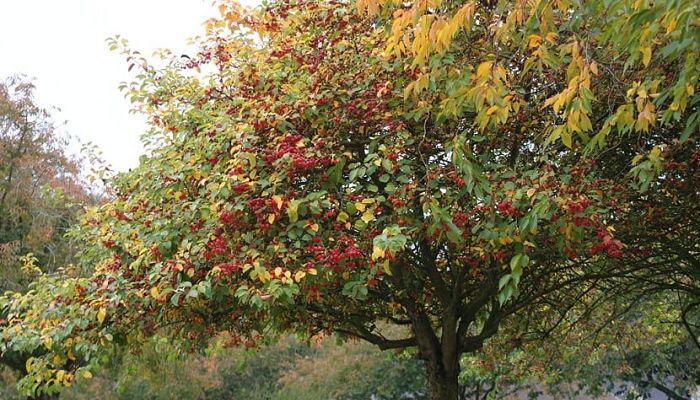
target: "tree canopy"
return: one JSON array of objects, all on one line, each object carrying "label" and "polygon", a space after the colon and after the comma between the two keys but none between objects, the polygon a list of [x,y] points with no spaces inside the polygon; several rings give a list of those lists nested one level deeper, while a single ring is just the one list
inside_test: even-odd
[{"label": "tree canopy", "polygon": [[[136,81],[123,87],[137,110],[150,116],[149,153],[135,170],[115,177],[115,199],[88,212],[79,229],[82,266],[95,271],[91,277],[42,276],[27,294],[7,294],[0,303],[11,314],[0,332],[1,348],[42,354],[28,361],[24,389],[54,391],[78,377],[89,377],[99,351],[109,340],[132,341],[161,329],[184,336],[194,344],[226,330],[234,343],[254,343],[272,332],[293,331],[310,336],[323,331],[363,339],[384,349],[414,347],[427,364],[430,399],[457,399],[460,354],[478,351],[510,315],[529,315],[533,321],[554,321],[582,302],[595,306],[593,296],[631,281],[645,291],[674,285],[692,294],[698,259],[697,224],[691,211],[698,208],[698,100],[700,16],[689,0],[657,2],[639,0],[549,1],[359,1],[355,2],[275,1],[252,10],[225,1],[219,5],[221,16],[208,22],[198,53],[181,58],[164,51],[158,68],[117,38],[111,42],[139,72]],[[409,326],[408,335],[399,337],[382,332],[380,321]],[[665,252],[666,240],[674,240],[674,252]]]},{"label": "tree canopy", "polygon": [[70,251],[62,236],[68,228],[77,222],[77,215],[81,205],[90,202],[90,196],[81,173],[81,163],[78,157],[71,156],[67,148],[70,138],[61,132],[51,117],[50,111],[38,105],[34,97],[34,84],[24,76],[13,76],[0,81],[0,256],[0,272],[3,278],[0,290],[21,290],[24,282],[19,276],[19,256],[32,252],[44,268],[53,270],[70,262]]}]

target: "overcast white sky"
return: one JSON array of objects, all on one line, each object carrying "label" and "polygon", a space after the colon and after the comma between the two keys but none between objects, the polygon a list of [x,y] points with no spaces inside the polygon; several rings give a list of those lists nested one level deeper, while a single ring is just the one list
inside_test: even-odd
[{"label": "overcast white sky", "polygon": [[[176,52],[187,53],[186,39],[202,33],[202,22],[219,13],[211,0],[0,0],[0,79],[15,73],[22,73],[35,78],[37,100],[42,105],[60,107],[61,113],[54,113],[56,121],[67,120],[66,130],[84,141],[91,141],[101,148],[107,160],[118,170],[125,170],[136,165],[143,150],[138,137],[145,131],[144,117],[127,113],[130,105],[117,88],[119,82],[129,80],[126,61],[117,53],[109,51],[105,39],[119,34],[129,40],[132,48],[148,56],[157,48],[169,48]],[[248,0],[241,3],[254,4],[257,0]]]}]

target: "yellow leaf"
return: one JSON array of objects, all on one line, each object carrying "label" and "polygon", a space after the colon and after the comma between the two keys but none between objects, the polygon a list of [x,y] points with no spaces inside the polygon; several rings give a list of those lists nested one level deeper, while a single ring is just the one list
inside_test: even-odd
[{"label": "yellow leaf", "polygon": [[[557,101],[560,96],[560,94],[557,94],[547,99],[542,107],[543,108],[545,108],[553,104]],[[555,111],[558,112],[558,111],[559,110]]]},{"label": "yellow leaf", "polygon": [[384,272],[388,275],[392,275],[391,272],[389,260],[385,260],[381,265],[382,268]]},{"label": "yellow leaf", "polygon": [[298,209],[299,203],[295,201],[291,201],[288,206],[287,213],[289,217],[290,222],[295,223],[298,219]]},{"label": "yellow leaf", "polygon": [[65,371],[63,370],[59,370],[56,375],[56,380],[60,383],[62,383],[64,379],[65,375]]},{"label": "yellow leaf", "polygon": [[513,240],[510,236],[500,237],[499,242],[503,245],[507,245],[513,242]]},{"label": "yellow leaf", "polygon": [[367,206],[363,203],[361,202],[357,202],[355,203],[355,207],[358,211],[362,212],[365,211],[366,207]]},{"label": "yellow leaf", "polygon": [[[366,9],[367,7],[367,0],[358,0],[355,5],[358,11],[358,14],[362,15]],[[222,5],[218,6],[221,7],[221,6]]]},{"label": "yellow leaf", "polygon": [[157,299],[159,295],[159,293],[158,288],[154,286],[154,287],[151,288],[150,293],[152,298]]},{"label": "yellow leaf", "polygon": [[317,275],[317,270],[315,268],[311,268],[309,269],[308,269],[307,273],[311,275]]},{"label": "yellow leaf", "polygon": [[591,72],[595,75],[598,75],[598,69],[597,64],[594,60],[590,65]]},{"label": "yellow leaf", "polygon": [[572,148],[572,140],[571,133],[565,129],[561,131],[561,138],[562,142],[566,147],[571,148]]},{"label": "yellow leaf", "polygon": [[555,113],[559,113],[559,111],[565,104],[567,100],[567,99],[564,95],[566,92],[568,96],[566,89],[562,94],[557,96],[557,100],[554,102],[553,107]]},{"label": "yellow leaf", "polygon": [[490,61],[486,61],[482,63],[477,67],[477,77],[482,77],[486,76],[489,72],[492,66],[492,62]]},{"label": "yellow leaf", "polygon": [[87,370],[83,370],[81,374],[83,378],[87,379],[91,379],[93,376],[91,372]]},{"label": "yellow leaf", "polygon": [[645,66],[647,66],[650,62],[652,54],[651,48],[649,47],[644,47],[640,50],[643,56],[642,61]]},{"label": "yellow leaf", "polygon": [[103,307],[102,307],[98,310],[97,315],[97,319],[100,324],[104,322],[106,315],[106,309]]},{"label": "yellow leaf", "polygon": [[571,223],[567,223],[563,228],[563,233],[564,233],[566,238],[569,239],[571,239],[572,235],[573,226]]},{"label": "yellow leaf", "polygon": [[303,271],[297,271],[294,276],[294,280],[297,282],[300,282],[306,275],[307,274]]},{"label": "yellow leaf", "polygon": [[281,196],[277,195],[273,195],[272,198],[276,205],[278,209],[281,209],[283,204],[283,201]]},{"label": "yellow leaf", "polygon": [[541,37],[542,36],[533,34],[528,36],[528,47],[530,48],[534,48],[539,46],[541,39]]},{"label": "yellow leaf", "polygon": [[193,277],[195,273],[194,268],[189,268],[187,271],[187,273],[188,277],[192,278]]},{"label": "yellow leaf", "polygon": [[368,223],[374,220],[375,218],[374,214],[371,210],[367,210],[361,217],[362,220],[366,223]]},{"label": "yellow leaf", "polygon": [[672,32],[675,28],[677,24],[677,21],[674,17],[670,22],[667,27],[666,34],[668,34]]},{"label": "yellow leaf", "polygon": [[319,230],[319,225],[315,223],[310,225],[310,229],[315,232],[318,232]]},{"label": "yellow leaf", "polygon": [[536,189],[535,188],[531,188],[527,190],[527,194],[528,198],[530,198],[536,193]]},{"label": "yellow leaf", "polygon": [[280,267],[276,267],[274,270],[274,274],[277,278],[278,277],[282,274],[282,268]]},{"label": "yellow leaf", "polygon": [[423,90],[428,88],[429,82],[429,78],[428,74],[423,74],[418,78],[415,89],[416,93],[420,93]]},{"label": "yellow leaf", "polygon": [[403,94],[404,96],[404,100],[407,100],[409,96],[413,93],[415,82],[412,82],[405,86]]},{"label": "yellow leaf", "polygon": [[271,213],[272,214],[269,214],[267,219],[269,224],[271,224],[275,221],[276,215]]},{"label": "yellow leaf", "polygon": [[337,219],[342,222],[347,222],[349,217],[349,215],[345,212],[343,211],[339,213]]},{"label": "yellow leaf", "polygon": [[376,260],[380,258],[383,258],[385,254],[385,251],[379,247],[375,245],[373,248],[372,257],[371,255],[372,260]]}]

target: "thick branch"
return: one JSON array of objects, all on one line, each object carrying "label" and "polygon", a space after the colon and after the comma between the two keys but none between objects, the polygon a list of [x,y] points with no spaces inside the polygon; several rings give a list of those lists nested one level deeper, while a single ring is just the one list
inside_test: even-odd
[{"label": "thick branch", "polygon": [[483,346],[483,342],[490,337],[496,334],[498,330],[500,322],[505,315],[499,304],[497,299],[492,299],[491,303],[492,303],[491,311],[479,334],[474,336],[462,337],[460,339],[460,353],[471,352],[478,350]]},{"label": "thick branch", "polygon": [[400,339],[389,339],[366,330],[358,330],[360,331],[341,329],[335,329],[336,332],[361,339],[377,346],[382,350],[412,347],[417,346],[417,342],[415,337]]}]

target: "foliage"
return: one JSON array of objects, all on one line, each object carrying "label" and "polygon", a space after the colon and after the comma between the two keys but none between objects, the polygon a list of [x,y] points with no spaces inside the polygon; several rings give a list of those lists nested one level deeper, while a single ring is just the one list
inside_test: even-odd
[{"label": "foliage", "polygon": [[63,236],[68,228],[76,223],[82,205],[92,203],[87,187],[81,176],[81,162],[76,157],[70,156],[67,149],[69,138],[59,132],[52,119],[49,111],[39,106],[34,99],[34,86],[25,76],[13,76],[0,82],[0,256],[0,272],[3,278],[0,290],[20,290],[27,285],[27,277],[21,274],[19,257],[30,252],[37,256],[42,267],[52,270],[71,261],[72,250],[66,243]]},{"label": "foliage", "polygon": [[282,387],[280,380],[282,376],[296,368],[296,363],[303,358],[320,356],[316,349],[299,342],[292,337],[288,337],[275,344],[271,344],[260,348],[237,348],[233,349],[223,348],[214,353],[214,359],[217,365],[219,384],[207,390],[206,397],[211,399],[224,398],[245,398],[259,400],[276,398]]},{"label": "foliage", "polygon": [[[38,265],[48,272],[52,272],[71,263],[75,252],[71,240],[66,238],[67,229],[76,224],[85,205],[95,204],[95,199],[82,176],[82,160],[69,154],[70,137],[63,134],[53,120],[49,111],[39,106],[34,97],[35,86],[25,76],[13,76],[0,81],[0,293],[7,291],[24,292],[32,280],[42,273]],[[3,349],[0,360],[4,377],[10,379],[14,374],[4,367],[11,367],[17,372],[24,373],[27,359],[36,351],[7,351]],[[0,310],[0,327],[13,315]],[[10,394],[1,394],[1,398],[10,398]]]},{"label": "foliage", "polygon": [[[634,305],[627,304],[631,309],[622,318],[603,324],[595,320],[608,318],[618,311],[607,308],[599,310],[580,326],[567,329],[563,338],[563,346],[556,350],[549,345],[542,346],[548,354],[543,356],[542,370],[550,373],[548,383],[553,386],[563,382],[575,380],[584,386],[585,390],[594,394],[613,392],[630,399],[646,396],[653,390],[660,391],[668,397],[674,399],[689,398],[697,389],[700,378],[700,353],[686,331],[681,326],[678,308],[673,299],[646,298],[635,301]],[[529,349],[528,354],[538,354]]]},{"label": "foliage", "polygon": [[16,382],[20,379],[19,372],[15,371],[8,367],[4,366],[0,366],[0,394],[1,398],[8,400],[19,400],[23,398],[16,389]]},{"label": "foliage", "polygon": [[351,342],[338,346],[330,340],[324,340],[316,355],[300,359],[281,376],[281,387],[274,398],[279,400],[332,399],[358,400],[371,399],[423,399],[427,398],[423,363],[408,354],[380,353],[368,343]]},{"label": "foliage", "polygon": [[689,398],[697,389],[700,378],[698,369],[700,354],[686,331],[682,328],[675,294],[644,295],[640,298],[633,291],[629,296],[615,299],[595,308],[580,304],[568,313],[563,321],[557,316],[548,323],[544,320],[528,322],[525,317],[512,319],[502,326],[502,334],[490,341],[481,353],[463,358],[465,380],[475,387],[491,389],[491,395],[497,398],[517,390],[534,394],[546,393],[556,398],[577,398],[582,395],[598,397],[613,393],[620,398],[647,398],[652,390],[674,399]]},{"label": "foliage", "polygon": [[61,393],[61,399],[74,400],[99,398],[104,400],[193,398],[200,399],[285,399],[367,399],[374,395],[378,399],[423,398],[420,394],[426,392],[421,362],[412,358],[382,353],[365,343],[353,342],[338,347],[332,338],[320,339],[309,345],[288,336],[277,343],[254,349],[221,347],[224,338],[220,338],[203,353],[192,354],[184,353],[177,342],[171,342],[162,337],[154,337],[146,342],[138,353],[131,354],[115,347],[108,363],[93,379],[81,381]]},{"label": "foliage", "polygon": [[[228,2],[220,4],[221,18],[209,21],[198,55],[178,58],[164,51],[165,67],[155,68],[119,39],[112,42],[139,71],[135,83],[123,86],[137,109],[151,117],[152,129],[146,137],[151,152],[134,171],[115,177],[116,199],[87,213],[79,231],[83,247],[80,263],[96,272],[88,279],[42,277],[26,295],[6,295],[0,306],[14,315],[0,334],[2,349],[32,352],[42,347],[47,353],[32,359],[22,388],[52,391],[90,373],[105,342],[128,339],[135,330],[147,336],[161,329],[180,335],[195,345],[224,330],[238,343],[254,342],[275,332],[292,330],[308,336],[330,331],[368,341],[383,349],[415,347],[427,365],[430,399],[457,398],[460,354],[478,351],[510,315],[519,314],[536,324],[556,323],[581,304],[595,306],[599,287],[615,287],[654,270],[648,263],[667,271],[676,264],[660,255],[636,262],[647,247],[658,252],[663,230],[685,225],[697,191],[686,189],[684,197],[665,196],[666,154],[677,146],[697,166],[699,16],[690,1],[649,2],[641,0],[474,2],[438,1],[395,2],[389,0],[348,2],[278,1],[250,11]],[[643,236],[637,231],[646,206],[679,212],[660,227],[647,218]],[[393,336],[381,328],[384,321],[411,327],[407,336]],[[682,247],[689,267],[697,264],[697,242]],[[661,280],[638,290],[662,290],[668,282]],[[697,183],[674,175],[688,189]],[[636,243],[631,249],[615,232]]]},{"label": "foliage", "polygon": [[61,399],[84,400],[98,398],[106,400],[129,399],[138,399],[163,400],[177,398],[204,399],[206,391],[217,384],[219,378],[214,361],[201,354],[183,354],[177,342],[172,342],[162,337],[153,337],[143,343],[139,351],[130,352],[119,346],[112,347],[107,365],[93,379],[81,381],[61,394]]}]

